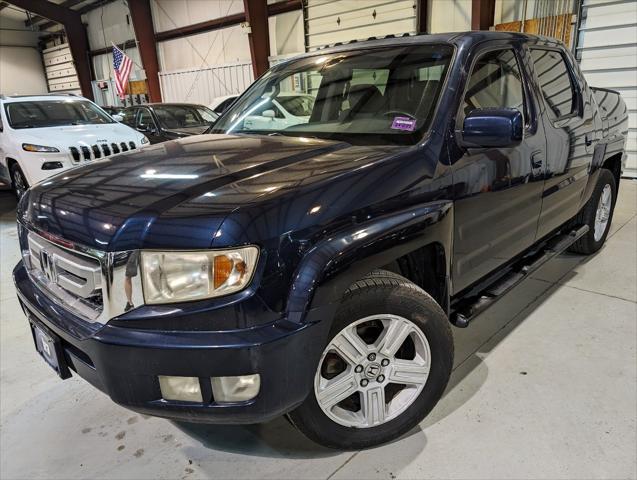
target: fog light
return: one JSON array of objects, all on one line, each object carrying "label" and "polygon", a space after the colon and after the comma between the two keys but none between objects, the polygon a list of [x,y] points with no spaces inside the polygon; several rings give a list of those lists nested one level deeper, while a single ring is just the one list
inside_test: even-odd
[{"label": "fog light", "polygon": [[56,169],[63,168],[63,164],[60,162],[45,162],[44,164],[43,162],[41,169],[44,170],[52,170]]},{"label": "fog light", "polygon": [[158,376],[163,399],[168,400],[199,402],[203,402],[202,394],[198,377],[163,376]]},{"label": "fog light", "polygon": [[253,398],[258,394],[260,387],[260,374],[254,374],[250,375],[221,377],[211,377],[212,385],[213,395],[216,402],[237,402],[249,400]]}]

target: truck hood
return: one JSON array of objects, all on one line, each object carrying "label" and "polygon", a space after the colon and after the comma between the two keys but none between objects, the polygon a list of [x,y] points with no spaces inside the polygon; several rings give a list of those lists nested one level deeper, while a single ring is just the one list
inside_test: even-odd
[{"label": "truck hood", "polygon": [[294,191],[313,182],[369,166],[370,162],[383,159],[393,147],[360,147],[334,141],[278,136],[256,136],[202,135],[167,142],[94,162],[62,173],[30,189],[20,202],[18,219],[29,228],[104,251],[117,251],[141,248],[210,248],[224,219],[235,210],[244,209]]},{"label": "truck hood", "polygon": [[96,144],[107,144],[133,141],[138,146],[143,135],[131,128],[121,123],[115,123],[111,124],[71,125],[66,126],[26,129],[18,129],[20,142],[56,147],[62,152],[67,151],[70,146],[90,146]]}]

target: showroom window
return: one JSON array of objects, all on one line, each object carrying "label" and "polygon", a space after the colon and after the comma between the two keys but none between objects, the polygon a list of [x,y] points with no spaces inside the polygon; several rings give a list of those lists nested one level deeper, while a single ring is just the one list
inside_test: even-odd
[{"label": "showroom window", "polygon": [[524,102],[524,96],[520,70],[513,50],[498,50],[488,52],[480,57],[474,66],[468,85],[464,101],[463,110],[465,115],[478,108],[514,108],[524,113],[526,119],[527,117]]},{"label": "showroom window", "polygon": [[564,58],[561,53],[556,51],[540,49],[531,49],[531,55],[542,92],[548,104],[558,118],[566,116],[570,114],[575,110],[576,104],[576,93]]}]

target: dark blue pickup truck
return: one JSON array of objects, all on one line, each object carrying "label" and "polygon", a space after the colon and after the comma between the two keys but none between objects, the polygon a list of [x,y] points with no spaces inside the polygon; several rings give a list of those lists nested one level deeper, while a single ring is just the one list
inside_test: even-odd
[{"label": "dark blue pickup truck", "polygon": [[[566,249],[590,255],[602,247],[610,226],[622,169],[627,131],[627,107],[616,92],[589,87],[571,54],[555,40],[513,33],[477,32],[369,40],[319,50],[276,66],[259,78],[220,118],[211,133],[149,147],[94,162],[39,183],[24,195],[17,210],[23,259],[13,271],[18,296],[32,328],[36,349],[63,379],[75,372],[120,404],[143,413],[194,422],[253,423],[284,415],[312,440],[334,448],[362,448],[386,442],[408,431],[430,412],[444,392],[453,364],[452,324],[462,328],[548,260]],[[283,115],[278,106],[294,92],[298,99],[285,105],[294,115]]]}]

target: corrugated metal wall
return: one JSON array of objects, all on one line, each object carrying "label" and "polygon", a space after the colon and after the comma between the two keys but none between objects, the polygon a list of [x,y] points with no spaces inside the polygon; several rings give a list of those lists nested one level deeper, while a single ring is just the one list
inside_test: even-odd
[{"label": "corrugated metal wall", "polygon": [[325,45],[353,40],[365,39],[373,36],[380,37],[390,34],[416,33],[416,25],[417,2],[413,0],[364,0],[306,0],[305,9],[306,45],[309,50]]},{"label": "corrugated metal wall", "polygon": [[582,17],[577,49],[577,57],[589,84],[593,86],[618,90],[627,104],[629,112],[629,138],[627,148],[628,158],[625,175],[637,178],[637,2],[633,0],[583,0]]},{"label": "corrugated metal wall", "polygon": [[159,72],[163,102],[187,102],[208,105],[215,97],[242,93],[254,80],[251,62],[236,63],[198,69],[198,68]]}]

